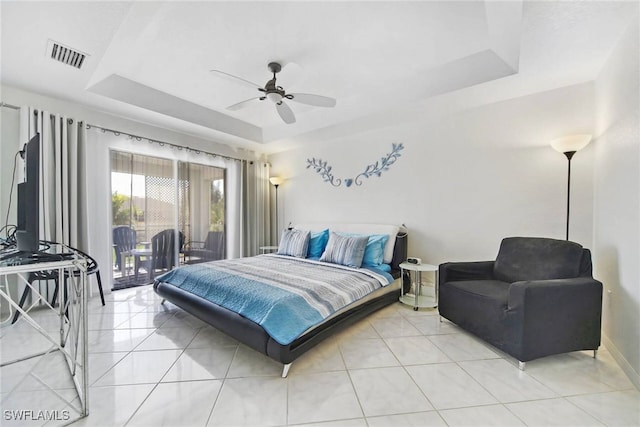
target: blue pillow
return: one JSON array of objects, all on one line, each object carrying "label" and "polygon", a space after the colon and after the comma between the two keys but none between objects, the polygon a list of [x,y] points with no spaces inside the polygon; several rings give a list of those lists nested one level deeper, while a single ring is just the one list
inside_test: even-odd
[{"label": "blue pillow", "polygon": [[329,228],[319,232],[311,232],[307,257],[310,258],[317,258],[321,257],[326,247],[329,237]]},{"label": "blue pillow", "polygon": [[366,245],[367,245],[368,236],[351,237],[331,232],[325,250],[320,259],[321,261],[344,265],[351,267],[357,268],[361,267]]},{"label": "blue pillow", "polygon": [[283,231],[277,254],[280,255],[287,255],[301,258],[305,258],[307,254],[310,237],[310,232],[294,229]]},{"label": "blue pillow", "polygon": [[346,236],[357,237],[367,236],[368,240],[362,262],[362,267],[370,267],[379,268],[379,266],[383,264],[385,247],[390,235],[382,234],[367,235],[348,233],[338,233]]},{"label": "blue pillow", "polygon": [[365,268],[369,269],[373,271],[378,271],[376,272],[382,271],[388,273],[392,272],[391,271],[391,266],[388,264],[381,264],[375,267],[369,266],[365,266],[363,263],[362,267]]}]

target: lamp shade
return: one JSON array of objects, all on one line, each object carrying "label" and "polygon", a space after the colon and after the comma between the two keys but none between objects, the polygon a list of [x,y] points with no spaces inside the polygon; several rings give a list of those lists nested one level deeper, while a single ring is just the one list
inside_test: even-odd
[{"label": "lamp shade", "polygon": [[549,143],[555,150],[561,153],[576,152],[582,149],[588,145],[592,138],[592,135],[586,134],[579,134],[577,135],[572,135],[559,138],[553,140]]},{"label": "lamp shade", "polygon": [[270,177],[269,180],[272,185],[277,186],[283,183],[284,181],[284,179],[280,177],[274,176],[275,177]]}]

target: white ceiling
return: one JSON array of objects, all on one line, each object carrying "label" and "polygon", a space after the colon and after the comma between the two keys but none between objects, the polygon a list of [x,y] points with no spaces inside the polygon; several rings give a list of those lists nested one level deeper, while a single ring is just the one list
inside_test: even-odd
[{"label": "white ceiling", "polygon": [[[350,130],[389,125],[395,112],[416,109],[427,100],[490,84],[492,95],[507,98],[594,79],[624,28],[637,12],[638,2],[524,2],[518,1],[490,2],[476,1],[255,2],[177,1],[149,2],[0,2],[2,25],[2,83],[88,106],[98,110],[225,143],[248,146],[259,151],[271,151],[292,141],[301,141],[315,134],[328,138]],[[298,122],[285,125],[267,100],[234,112],[225,107],[261,94],[256,90],[209,72],[215,68],[262,85],[271,77],[266,66],[273,60],[284,65],[277,82],[289,92],[311,93],[337,98],[336,108],[328,109],[289,102]],[[44,55],[49,38],[90,55],[81,71],[53,61]],[[481,97],[482,91],[469,91],[469,96]],[[470,105],[481,103],[482,99],[469,99]]]}]

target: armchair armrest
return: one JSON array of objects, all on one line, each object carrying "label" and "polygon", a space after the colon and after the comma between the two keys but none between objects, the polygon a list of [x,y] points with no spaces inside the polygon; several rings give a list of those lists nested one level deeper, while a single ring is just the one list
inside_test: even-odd
[{"label": "armchair armrest", "polygon": [[493,278],[493,269],[495,261],[480,261],[478,262],[452,262],[440,264],[439,269],[439,285],[452,281],[477,280],[485,280]]},{"label": "armchair armrest", "polygon": [[543,304],[550,308],[555,307],[560,308],[564,311],[568,310],[571,306],[597,302],[598,308],[601,308],[602,292],[603,287],[601,282],[588,276],[568,279],[540,280],[515,282],[511,284],[509,291],[508,309],[516,309],[522,306],[532,304],[539,306]]},{"label": "armchair armrest", "polygon": [[524,361],[551,354],[588,349],[597,349],[600,344],[601,332],[602,296],[602,283],[590,277],[577,277],[579,278],[515,282],[510,285],[505,320],[510,325],[506,343],[518,343],[523,352],[519,360]]}]

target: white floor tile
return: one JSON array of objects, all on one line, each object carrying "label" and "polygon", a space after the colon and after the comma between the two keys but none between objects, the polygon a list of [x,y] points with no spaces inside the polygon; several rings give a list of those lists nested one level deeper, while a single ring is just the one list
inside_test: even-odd
[{"label": "white floor tile", "polygon": [[329,339],[321,343],[294,361],[290,370],[289,375],[294,375],[306,373],[341,371],[346,369],[339,346],[336,340]]},{"label": "white floor tile", "polygon": [[430,336],[429,339],[454,361],[458,361],[475,360],[497,358],[499,357],[495,352],[490,349],[488,344],[483,343],[479,340],[465,333],[455,333],[457,334],[436,335]]},{"label": "white floor tile", "polygon": [[336,337],[337,341],[341,342],[344,341],[349,341],[359,339],[368,339],[381,338],[377,331],[371,325],[367,319],[364,319],[337,334]]},{"label": "white floor tile", "polygon": [[219,379],[225,378],[233,358],[236,352],[237,347],[215,347],[210,349],[188,349],[184,351],[175,363],[163,378],[162,382]]},{"label": "white floor tile", "polygon": [[453,427],[480,426],[511,427],[524,426],[523,422],[502,405],[489,405],[487,406],[481,406],[446,410],[440,411],[440,415],[444,418],[448,426]]},{"label": "white floor tile", "polygon": [[138,408],[154,388],[155,384],[145,384],[143,385],[129,385],[117,386],[95,387],[90,387],[89,411],[89,415],[73,424],[74,427],[97,426],[111,426],[115,427],[124,426],[127,421]]},{"label": "white floor tile", "polygon": [[461,362],[457,363],[462,368],[495,397],[502,403],[541,399],[557,397],[559,396],[550,389],[539,382],[527,373],[521,370],[502,359],[485,360]]},{"label": "white floor tile", "polygon": [[207,425],[212,426],[282,426],[287,424],[287,379],[278,378],[253,377],[247,378],[229,379],[225,380]]},{"label": "white floor tile", "polygon": [[110,330],[114,329],[119,325],[127,321],[132,317],[130,313],[97,312],[94,313],[88,313],[88,330]]},{"label": "white floor tile", "polygon": [[8,393],[20,384],[25,380],[24,376],[35,366],[38,361],[38,358],[32,358],[4,366],[0,370],[0,393]]},{"label": "white floor tile", "polygon": [[404,365],[411,365],[437,363],[451,362],[451,359],[426,337],[420,336],[418,337],[410,337],[388,338],[384,340],[398,360]]},{"label": "white floor tile", "polygon": [[127,355],[127,352],[119,352],[115,353],[89,353],[89,384],[92,385],[101,377]]},{"label": "white floor tile", "polygon": [[392,367],[390,368],[382,368],[351,370],[350,375],[365,416],[369,417],[373,416],[397,414],[428,411],[434,409],[412,379],[402,367]]},{"label": "white floor tile", "polygon": [[183,349],[187,347],[196,335],[197,331],[189,328],[168,328],[166,329],[158,329],[151,334],[135,348],[136,351],[143,350]]},{"label": "white floor tile", "polygon": [[214,380],[210,381],[187,381],[172,383],[161,383],[151,393],[126,426],[205,426],[208,420],[219,392],[222,385],[221,381]]},{"label": "white floor tile", "polygon": [[432,316],[423,316],[407,317],[410,323],[424,335],[435,335],[457,333],[461,332],[461,329],[454,324],[444,319],[440,322],[439,315],[434,315]]},{"label": "white floor tile", "polygon": [[[80,414],[77,405],[72,409],[69,408],[67,401],[77,400],[77,394],[75,390],[67,389],[63,390],[59,390],[57,394],[50,391],[39,390],[33,391],[14,392],[3,396],[0,406],[2,409],[2,427],[15,426],[27,426],[31,427],[35,426],[50,425],[61,426],[69,422],[65,420],[73,420],[79,418]],[[38,415],[43,411],[47,411],[57,420],[47,423],[48,420],[43,420],[44,415]]]},{"label": "white floor tile", "polygon": [[416,383],[422,390],[433,406],[437,409],[460,408],[460,407],[484,405],[498,403],[498,401],[482,387],[468,374],[456,364],[452,363],[438,364],[405,367]]},{"label": "white floor tile", "polygon": [[268,357],[258,352],[243,345],[239,345],[230,367],[227,376],[229,378],[256,376],[282,376],[283,365]]},{"label": "white floor tile", "polygon": [[357,419],[340,420],[324,422],[319,423],[299,424],[294,425],[297,427],[367,427],[367,421],[363,418],[355,418]]},{"label": "white floor tile", "polygon": [[182,350],[159,350],[157,351],[136,351],[128,354],[111,369],[102,376],[95,384],[96,386],[138,384],[149,383],[156,383],[160,381],[180,355]]},{"label": "white floor tile", "polygon": [[309,423],[352,418],[362,418],[363,414],[350,379],[346,372],[329,372],[331,373],[300,375],[289,378],[288,405],[288,424],[294,424]]},{"label": "white floor tile", "polygon": [[344,358],[345,363],[348,369],[399,366],[400,364],[397,359],[389,349],[382,339],[358,339],[360,340],[340,341],[340,348]]},{"label": "white floor tile", "polygon": [[506,407],[519,418],[528,426],[557,426],[568,427],[572,426],[579,427],[602,426],[603,425],[587,413],[563,398],[553,399],[524,402],[507,404]]},{"label": "white floor tile", "polygon": [[199,329],[195,337],[188,346],[188,348],[210,348],[216,346],[236,346],[240,343],[236,340],[212,327],[204,327],[206,328]]},{"label": "white floor tile", "polygon": [[178,310],[173,317],[170,318],[167,322],[162,325],[162,328],[189,328],[198,329],[209,326],[206,323],[194,316],[182,310]]},{"label": "white floor tile", "polygon": [[[524,372],[518,371],[513,359],[447,321],[439,322],[437,310],[414,310],[398,303],[379,311],[321,343],[294,362],[287,378],[281,379],[282,365],[207,325],[169,302],[162,304],[150,285],[106,294],[107,305],[103,307],[96,295],[89,303],[89,344],[90,416],[73,424],[79,426],[109,426],[174,424],[275,426],[298,425],[333,427],[431,426],[452,425],[579,425],[640,426],[640,394],[603,346],[594,360],[587,351],[550,356],[528,362]],[[0,368],[0,400],[2,409],[62,410],[67,404],[32,379],[25,379],[23,374],[35,366],[37,358]],[[50,343],[22,320],[14,326],[0,329],[1,362],[51,348]],[[36,367],[39,374],[72,400],[76,394],[69,380],[56,377],[61,371],[49,363]],[[54,336],[59,328],[59,318],[41,309],[32,313]],[[199,400],[198,408],[184,402]],[[2,425],[20,425],[3,419]],[[15,389],[18,384],[30,391]]]},{"label": "white floor tile", "polygon": [[614,392],[586,395],[573,397],[569,397],[568,400],[596,418],[600,421],[608,426],[640,426],[640,392],[636,390]]},{"label": "white floor tile", "polygon": [[564,396],[632,389],[632,384],[607,351],[600,351],[597,359],[592,358],[592,352],[575,352],[541,358],[527,363],[526,372],[545,384],[559,394]]},{"label": "white floor tile", "polygon": [[408,414],[394,415],[375,417],[368,417],[367,420],[369,427],[442,427],[448,426],[447,425],[436,411],[429,412],[425,412]]},{"label": "white floor tile", "polygon": [[175,315],[171,312],[151,312],[143,311],[141,312],[130,316],[124,321],[118,324],[115,329],[126,329],[149,328],[158,328],[162,326]]},{"label": "white floor tile", "polygon": [[409,320],[401,316],[396,316],[394,317],[382,317],[370,320],[371,324],[374,328],[383,338],[391,337],[422,336],[421,332],[416,328],[413,325]]},{"label": "white floor tile", "polygon": [[155,331],[155,329],[122,329],[124,330],[92,331],[88,331],[88,347],[90,353],[131,351],[145,339]]}]

